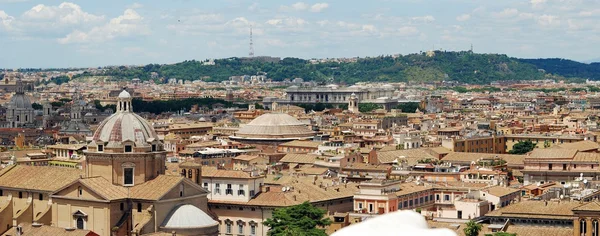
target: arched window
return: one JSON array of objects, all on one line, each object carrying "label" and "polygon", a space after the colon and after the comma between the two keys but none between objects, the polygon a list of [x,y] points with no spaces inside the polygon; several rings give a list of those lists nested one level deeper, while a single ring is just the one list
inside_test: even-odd
[{"label": "arched window", "polygon": [[84,221],[83,217],[78,217],[76,221],[77,229],[84,229]]},{"label": "arched window", "polygon": [[586,229],[587,223],[585,219],[580,219],[580,235],[582,235],[582,236],[586,234]]},{"label": "arched window", "polygon": [[191,180],[193,172],[191,169],[188,171],[188,178],[190,178]]},{"label": "arched window", "polygon": [[184,178],[186,175],[186,170],[184,169],[182,169],[182,173],[181,173]]}]

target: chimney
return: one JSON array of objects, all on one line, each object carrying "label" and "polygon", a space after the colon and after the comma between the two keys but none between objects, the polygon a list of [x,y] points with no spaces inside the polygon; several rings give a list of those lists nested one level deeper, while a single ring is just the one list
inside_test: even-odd
[{"label": "chimney", "polygon": [[270,187],[269,186],[265,186],[264,189],[265,189],[264,192],[269,192],[270,191]]}]

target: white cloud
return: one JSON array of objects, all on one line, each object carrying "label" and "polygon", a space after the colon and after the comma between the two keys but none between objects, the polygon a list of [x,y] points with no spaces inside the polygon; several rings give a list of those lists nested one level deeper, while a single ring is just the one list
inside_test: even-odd
[{"label": "white cloud", "polygon": [[600,15],[600,9],[594,9],[592,10],[580,11],[578,15],[584,17],[588,17]]},{"label": "white cloud", "polygon": [[411,20],[418,23],[431,23],[435,21],[435,19],[434,17],[430,15],[425,15],[427,16],[412,17]]},{"label": "white cloud", "polygon": [[500,12],[498,12],[492,13],[492,17],[497,18],[511,18],[516,16],[520,13],[519,12],[517,9],[511,8],[507,8]]},{"label": "white cloud", "polygon": [[557,16],[544,14],[544,15],[539,16],[537,19],[538,24],[545,27],[551,26],[555,26],[560,24],[560,22]]},{"label": "white cloud", "polygon": [[62,38],[58,39],[58,42],[62,44],[77,43],[81,43],[102,42],[114,39],[120,37],[125,37],[137,35],[146,35],[150,33],[149,27],[143,23],[144,18],[132,9],[126,9],[122,15],[112,19],[107,24],[98,27],[94,27],[90,30],[86,32],[79,30],[74,31]]},{"label": "white cloud", "polygon": [[406,26],[398,29],[397,32],[399,35],[400,36],[408,36],[415,35],[419,33],[418,29],[415,27],[410,26]]},{"label": "white cloud", "polygon": [[530,0],[530,2],[532,6],[532,7],[536,8],[534,7],[538,7],[545,4],[548,1],[546,0]]},{"label": "white cloud", "polygon": [[0,29],[4,29],[9,30],[11,29],[11,25],[15,18],[9,15],[5,12],[1,10],[0,11]]},{"label": "white cloud", "polygon": [[312,5],[310,9],[311,12],[320,12],[325,9],[329,7],[329,4],[327,3],[317,3],[313,5]]},{"label": "white cloud", "polygon": [[76,4],[68,2],[64,2],[57,6],[48,6],[41,4],[39,4],[22,14],[23,21],[33,21],[42,22],[47,24],[49,23],[55,25],[74,25],[86,23],[95,23],[104,20],[104,16],[99,16],[88,13],[82,10],[80,6]]},{"label": "white cloud", "polygon": [[139,3],[135,2],[137,3],[134,3],[128,6],[127,8],[134,9],[138,9],[143,7],[143,4]]},{"label": "white cloud", "polygon": [[291,17],[286,18],[272,19],[266,21],[266,24],[274,26],[289,27],[301,27],[307,25],[308,23],[307,21],[301,18]]},{"label": "white cloud", "polygon": [[316,3],[312,5],[309,5],[303,2],[297,2],[293,4],[288,6],[286,5],[280,6],[280,11],[305,11],[307,10],[311,12],[316,12],[314,13],[320,12],[329,7],[329,3]]},{"label": "white cloud", "polygon": [[463,14],[456,17],[457,22],[458,21],[468,21],[471,17],[471,15],[469,14]]}]

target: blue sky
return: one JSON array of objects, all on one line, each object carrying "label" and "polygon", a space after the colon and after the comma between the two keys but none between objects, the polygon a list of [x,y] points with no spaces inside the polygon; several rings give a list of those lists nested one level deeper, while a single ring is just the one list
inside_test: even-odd
[{"label": "blue sky", "polygon": [[502,53],[517,57],[533,58],[544,57],[560,57],[583,61],[600,57],[600,0],[368,0],[269,1],[235,0],[210,1],[200,0],[154,0],[150,1],[96,0],[77,1],[31,0],[0,0],[0,68],[37,67],[71,67],[158,63],[171,63],[193,59],[220,58],[249,55],[249,27],[253,26],[255,55],[309,58],[372,56],[384,54],[406,54],[433,49],[466,50],[473,44],[475,52],[490,53]]}]

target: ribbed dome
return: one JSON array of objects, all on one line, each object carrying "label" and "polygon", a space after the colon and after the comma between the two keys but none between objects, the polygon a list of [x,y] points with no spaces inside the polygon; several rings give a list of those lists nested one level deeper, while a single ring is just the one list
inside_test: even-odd
[{"label": "ribbed dome", "polygon": [[17,93],[12,96],[10,101],[8,104],[9,107],[17,109],[32,109],[32,105],[29,98],[24,94],[21,94]]},{"label": "ribbed dome", "polygon": [[260,116],[241,128],[238,132],[235,133],[234,138],[239,139],[291,139],[310,138],[314,136],[314,132],[307,127],[307,125],[302,123],[295,118],[287,114],[277,113],[268,113]]},{"label": "ribbed dome", "polygon": [[94,134],[92,139],[95,144],[102,143],[108,143],[106,146],[107,148],[123,146],[123,142],[130,141],[135,143],[135,147],[147,147],[151,145],[150,142],[158,141],[159,139],[153,127],[144,119],[138,115],[132,112],[131,97],[124,89],[119,96],[117,104],[117,112],[104,120],[98,127]]},{"label": "ribbed dome", "polygon": [[134,141],[137,147],[145,146],[149,146],[148,142],[158,140],[158,136],[152,126],[144,119],[138,115],[132,112],[117,112],[104,120],[98,127],[93,137],[93,141],[97,143],[102,142],[108,142],[107,147],[115,146],[121,146],[121,142],[126,141]]},{"label": "ribbed dome", "polygon": [[200,209],[190,204],[185,204],[187,205],[182,205],[175,208],[171,212],[164,221],[162,227],[171,229],[174,228],[203,228],[218,225],[218,222],[213,219],[208,215]]}]

